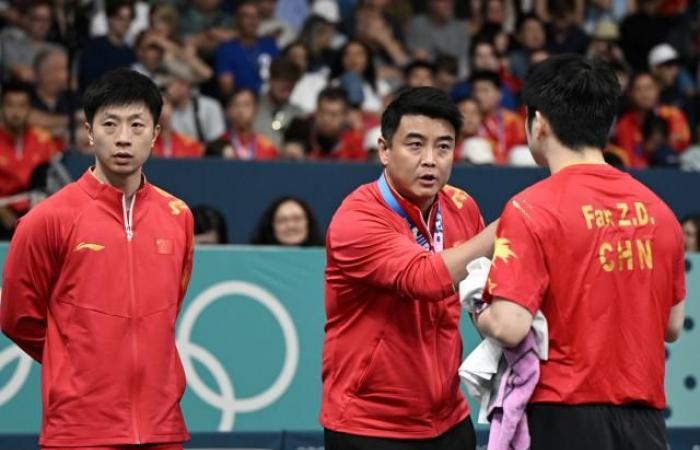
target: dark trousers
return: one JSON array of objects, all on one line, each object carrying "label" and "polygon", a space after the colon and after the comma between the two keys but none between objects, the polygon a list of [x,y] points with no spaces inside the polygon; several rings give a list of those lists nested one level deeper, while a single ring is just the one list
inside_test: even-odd
[{"label": "dark trousers", "polygon": [[469,417],[443,434],[432,439],[396,439],[369,437],[337,432],[325,428],[324,432],[325,450],[474,450],[476,446],[476,439],[473,425]]},{"label": "dark trousers", "polygon": [[666,429],[662,411],[642,406],[586,405],[570,405],[539,403],[528,406],[527,411],[529,429],[531,437],[531,450],[666,450]]}]

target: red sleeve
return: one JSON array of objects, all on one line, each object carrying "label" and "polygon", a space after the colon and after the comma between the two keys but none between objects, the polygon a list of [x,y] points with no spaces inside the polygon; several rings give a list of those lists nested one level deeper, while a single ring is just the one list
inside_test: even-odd
[{"label": "red sleeve", "polygon": [[60,270],[55,243],[59,242],[49,220],[40,215],[30,213],[20,221],[10,245],[4,268],[2,291],[2,298],[0,304],[0,324],[4,333],[30,356],[41,363],[46,332],[48,304],[55,280]]},{"label": "red sleeve", "polygon": [[382,217],[383,211],[370,211],[366,209],[345,209],[339,211],[329,227],[328,238],[328,258],[333,260],[344,276],[354,281],[395,291],[399,295],[414,299],[430,301],[441,301],[455,292],[450,274],[440,255],[433,254],[421,248],[413,239],[397,230],[386,218]]},{"label": "red sleeve", "polygon": [[497,231],[491,270],[488,277],[484,299],[489,302],[496,298],[502,298],[513,302],[526,308],[534,315],[540,307],[549,282],[549,275],[546,267],[545,256],[541,242],[533,229],[535,221],[525,217],[521,211],[513,205],[513,199],[506,206],[500,220]]},{"label": "red sleeve", "polygon": [[181,306],[184,300],[191,277],[193,266],[194,240],[193,233],[194,228],[193,221],[193,217],[191,211],[187,208],[185,218],[186,216],[186,246],[181,275],[181,282],[179,298],[179,306]]}]

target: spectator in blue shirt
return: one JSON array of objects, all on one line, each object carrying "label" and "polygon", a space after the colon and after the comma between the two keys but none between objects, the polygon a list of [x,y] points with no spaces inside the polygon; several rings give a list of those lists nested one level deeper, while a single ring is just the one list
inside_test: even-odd
[{"label": "spectator in blue shirt", "polygon": [[236,13],[237,38],[223,44],[218,49],[216,55],[216,71],[220,93],[224,97],[229,95],[236,89],[249,88],[258,94],[268,76],[269,68],[272,59],[279,54],[279,50],[274,39],[270,37],[258,37],[258,30],[260,21],[257,7],[254,1],[247,0],[241,3]]}]

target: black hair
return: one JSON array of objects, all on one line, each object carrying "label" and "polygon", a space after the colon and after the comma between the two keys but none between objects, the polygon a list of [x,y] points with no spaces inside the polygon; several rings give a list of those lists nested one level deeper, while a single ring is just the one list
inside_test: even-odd
[{"label": "black hair", "polygon": [[454,56],[445,54],[438,54],[434,60],[435,72],[446,72],[451,74],[457,77],[459,70],[459,62]]},{"label": "black hair", "polygon": [[83,106],[87,122],[92,124],[95,114],[102,108],[113,106],[125,106],[135,104],[145,104],[152,116],[155,125],[159,122],[163,101],[160,90],[152,80],[144,75],[127,68],[118,68],[104,74],[88,86],[83,96]]},{"label": "black hair", "polygon": [[524,26],[526,22],[533,20],[540,24],[543,30],[545,30],[545,26],[543,22],[536,14],[532,13],[526,13],[521,16],[517,21],[516,26],[516,31],[518,32],[522,31],[522,27]]},{"label": "black hair", "polygon": [[250,88],[246,87],[240,87],[242,88],[237,88],[230,94],[226,97],[224,103],[223,103],[225,108],[229,107],[234,98],[244,93],[250,93],[254,99],[256,103],[258,103],[259,97],[257,92]]},{"label": "black hair", "polygon": [[[687,222],[693,223],[696,229],[696,241],[700,246],[700,212],[695,212],[697,213],[692,213],[683,217],[680,221],[681,226]],[[700,247],[695,249],[685,250],[688,251],[695,252],[700,251]]]},{"label": "black hair", "polygon": [[539,111],[549,122],[555,135],[562,144],[573,150],[588,147],[604,148],[608,140],[609,133],[616,115],[620,93],[620,85],[614,72],[604,61],[596,60],[591,61],[579,55],[571,54],[564,54],[550,57],[543,61],[532,66],[526,76],[522,94],[523,102],[527,108],[527,127],[531,127],[536,112]]},{"label": "black hair", "polygon": [[442,90],[432,87],[418,87],[405,90],[388,106],[382,115],[381,122],[381,130],[383,138],[390,143],[404,115],[421,115],[436,119],[443,119],[449,122],[453,127],[456,135],[458,135],[463,123],[462,115],[453,101]]},{"label": "black hair", "polygon": [[133,0],[107,0],[105,7],[105,13],[108,18],[117,15],[121,8],[126,7],[130,10],[132,20],[135,16],[135,9]]},{"label": "black hair", "polygon": [[643,71],[636,71],[631,75],[629,80],[628,85],[630,91],[633,89],[635,84],[636,84],[637,80],[643,77],[649,77],[655,83],[657,82],[656,81],[654,77],[651,73],[652,72],[641,70]]},{"label": "black hair", "polygon": [[330,76],[331,80],[339,78],[345,71],[343,64],[344,56],[349,46],[355,44],[360,46],[366,54],[366,66],[361,75],[364,81],[370,85],[375,92],[376,90],[376,71],[373,58],[373,52],[367,44],[357,39],[349,39],[343,46],[337,54],[337,57],[335,63],[332,68]]},{"label": "black hair", "polygon": [[494,85],[496,89],[500,90],[502,85],[502,81],[500,77],[496,72],[486,70],[482,70],[473,72],[469,78],[469,82],[473,90],[473,87],[476,82],[483,81],[489,82]]},{"label": "black hair", "polygon": [[644,139],[650,138],[654,133],[658,133],[662,134],[664,138],[668,139],[669,135],[669,126],[668,122],[664,119],[655,114],[652,113],[647,115],[643,121],[642,126],[642,134]]},{"label": "black hair", "polygon": [[279,79],[295,83],[302,77],[301,69],[293,62],[285,56],[274,58],[270,65],[270,73],[269,78],[270,80]]},{"label": "black hair", "polygon": [[223,215],[219,210],[212,206],[206,205],[198,205],[191,208],[194,221],[194,234],[203,234],[211,231],[215,231],[219,238],[218,244],[228,244],[228,233],[226,221]]},{"label": "black hair", "polygon": [[292,201],[300,205],[306,216],[308,229],[307,238],[298,245],[303,247],[314,246],[323,246],[323,241],[320,235],[317,222],[311,209],[307,203],[300,198],[289,196],[284,196],[273,201],[265,210],[260,218],[250,242],[256,245],[282,245],[275,236],[273,224],[275,214],[281,205],[286,202]]},{"label": "black hair", "polygon": [[404,77],[407,78],[410,74],[412,72],[417,69],[423,69],[428,70],[434,77],[436,70],[435,65],[429,62],[420,60],[416,60],[404,66],[403,71]]},{"label": "black hair", "polygon": [[7,94],[12,93],[22,93],[26,94],[28,99],[32,99],[33,89],[31,84],[16,79],[12,79],[2,84],[0,95],[0,100],[4,100]]},{"label": "black hair", "polygon": [[319,104],[323,101],[343,101],[347,108],[350,104],[347,92],[343,88],[339,87],[327,87],[322,90],[319,94],[317,100],[317,104]]},{"label": "black hair", "polygon": [[472,41],[469,47],[468,53],[470,64],[473,65],[473,61],[476,49],[479,45],[488,45],[492,48],[494,55],[498,58],[500,55],[498,50],[493,40],[486,36],[478,35]]}]

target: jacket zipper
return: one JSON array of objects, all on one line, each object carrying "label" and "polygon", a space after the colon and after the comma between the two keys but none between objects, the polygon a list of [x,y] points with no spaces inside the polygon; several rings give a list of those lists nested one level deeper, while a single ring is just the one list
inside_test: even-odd
[{"label": "jacket zipper", "polygon": [[439,342],[440,336],[439,332],[444,312],[441,308],[440,313],[435,322],[434,336],[434,352],[436,360],[436,368],[438,383],[438,392],[437,390],[438,397],[436,403],[437,407],[435,411],[435,417],[433,423],[433,428],[435,428],[436,424],[439,419],[439,415],[443,408],[442,402],[444,398],[444,383],[441,364],[442,360],[439,353]]},{"label": "jacket zipper", "polygon": [[141,441],[139,429],[138,410],[138,359],[137,326],[135,291],[134,280],[133,253],[132,241],[133,237],[133,215],[136,199],[136,194],[133,195],[130,207],[127,207],[126,195],[124,193],[122,200],[124,223],[125,231],[127,242],[127,259],[129,290],[131,319],[132,329],[131,338],[133,361],[131,387],[132,419],[132,424],[134,431],[135,444],[140,445]]}]

